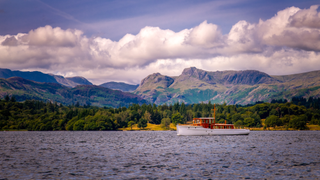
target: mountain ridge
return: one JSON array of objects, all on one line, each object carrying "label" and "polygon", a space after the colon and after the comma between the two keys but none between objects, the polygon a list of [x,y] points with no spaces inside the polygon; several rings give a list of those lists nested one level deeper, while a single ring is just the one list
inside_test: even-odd
[{"label": "mountain ridge", "polygon": [[[24,97],[46,100],[46,98],[53,96],[54,99],[67,103],[76,102],[71,98],[74,90],[66,90],[75,88],[80,92],[87,94],[85,95],[77,94],[78,100],[83,103],[92,102],[98,106],[106,104],[104,98],[110,98],[106,93],[117,94],[106,89],[119,89],[125,91],[133,92],[136,96],[127,95],[128,100],[113,100],[118,102],[123,101],[128,104],[129,98],[136,98],[138,103],[143,101],[138,96],[144,99],[144,104],[149,102],[157,104],[181,102],[188,103],[196,103],[205,102],[235,104],[250,104],[259,101],[271,101],[271,99],[285,99],[289,100],[294,96],[302,96],[306,98],[311,96],[320,97],[320,71],[314,71],[296,74],[284,75],[269,75],[263,72],[254,70],[232,71],[216,71],[212,72],[191,67],[185,68],[179,76],[168,76],[157,73],[150,74],[146,78],[142,79],[139,86],[118,82],[110,82],[102,84],[98,86],[93,85],[83,77],[69,77],[65,78],[59,75],[45,74],[39,71],[27,72],[26,76],[36,77],[33,74],[42,75],[36,79],[28,81],[22,78],[12,77],[14,71],[6,69],[0,69],[0,77],[9,77],[11,78],[1,80],[0,91],[0,97],[7,93]],[[79,89],[90,89],[103,96],[93,94],[93,100],[87,97],[89,91],[81,91]],[[15,83],[20,83],[20,86],[13,86],[8,82]],[[108,102],[113,106],[117,106],[120,104]],[[55,88],[61,89],[65,90],[59,90],[57,95]],[[31,86],[38,87],[32,90]],[[38,81],[50,81],[48,82],[36,82]],[[121,93],[117,95],[124,97]],[[22,71],[16,71],[18,74]],[[104,89],[98,89],[103,86]],[[100,98],[99,102],[95,100]],[[42,83],[43,87],[39,87]],[[80,85],[81,82],[84,86]],[[44,87],[48,88],[47,91]]]},{"label": "mountain ridge", "polygon": [[[291,99],[292,96],[319,96],[317,86],[320,86],[320,71],[315,71],[304,73],[290,75],[276,76],[271,76],[263,72],[254,70],[232,71],[217,71],[211,72],[192,67],[188,68],[185,68],[179,76],[171,77],[157,73],[153,73],[142,80],[140,85],[134,93],[151,102],[158,104],[179,102],[192,103],[206,102],[210,101],[220,103],[227,101],[228,104],[244,104],[253,103],[257,101],[271,101],[271,98],[284,98]],[[305,91],[310,92],[307,94],[300,93]]]},{"label": "mountain ridge", "polygon": [[104,83],[98,86],[100,86],[105,87],[110,89],[119,90],[126,92],[132,92],[137,89],[139,85],[133,85],[121,82],[116,82],[112,81],[110,82]]},{"label": "mountain ridge", "polygon": [[50,74],[46,74],[39,71],[13,71],[9,69],[6,69],[0,68],[0,78],[4,78],[7,79],[11,77],[20,77],[25,79],[34,81],[39,82],[56,83],[69,87],[75,87],[78,85],[84,84],[88,85],[92,85],[93,84],[83,77],[75,76],[77,77],[65,77],[58,75]]}]

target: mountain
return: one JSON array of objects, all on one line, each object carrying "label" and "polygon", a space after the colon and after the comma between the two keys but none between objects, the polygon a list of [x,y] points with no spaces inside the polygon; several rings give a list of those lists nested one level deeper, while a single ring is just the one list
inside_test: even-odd
[{"label": "mountain", "polygon": [[318,97],[320,96],[320,71],[309,72],[305,73],[281,76],[271,76],[262,72],[253,70],[235,71],[219,71],[213,72],[201,70],[194,67],[190,67],[183,70],[181,75],[174,77],[165,76],[158,73],[151,74],[141,81],[140,86],[133,92],[151,102],[158,104],[179,102],[192,103],[206,102],[210,101],[213,103],[242,104],[246,104],[253,103],[257,101],[271,101],[271,99],[277,99],[281,98],[290,99],[294,96],[302,96],[307,97],[311,96]]},{"label": "mountain", "polygon": [[22,78],[34,81],[41,82],[58,83],[55,78],[51,75],[42,73],[43,72],[36,71],[30,72],[16,71],[12,71],[9,69],[4,69],[0,68],[0,78],[4,78],[6,79],[12,77],[22,77]]},{"label": "mountain", "polygon": [[124,91],[125,92],[132,92],[137,89],[137,87],[140,85],[132,85],[121,82],[109,82],[99,85],[100,86],[111,89]]},{"label": "mountain", "polygon": [[39,82],[56,83],[69,87],[74,87],[78,85],[91,85],[93,84],[86,79],[82,77],[68,77],[66,78],[62,76],[50,74],[46,74],[38,71],[27,72],[21,71],[12,71],[9,69],[1,69],[0,67],[0,78],[4,78],[6,79],[12,77],[20,77],[25,79],[34,81]]},{"label": "mountain", "polygon": [[265,73],[253,70],[237,71],[224,71],[208,72],[194,67],[190,67],[185,69],[184,70],[177,80],[178,81],[184,81],[187,79],[191,78],[199,80],[205,82],[209,84],[242,84],[251,85],[267,83],[268,84],[278,82],[280,81],[272,77]]},{"label": "mountain", "polygon": [[72,81],[72,82],[84,85],[91,85],[93,84],[83,77],[77,76],[75,77],[66,77],[65,79]]},{"label": "mountain", "polygon": [[93,84],[86,79],[82,77],[66,77],[66,78],[62,76],[56,75],[52,75],[59,84],[69,87],[76,87],[78,85],[91,85]]},{"label": "mountain", "polygon": [[23,101],[27,99],[31,99],[47,101],[55,101],[66,105],[78,102],[83,105],[86,104],[90,104],[94,106],[108,106],[112,107],[127,106],[132,103],[140,104],[149,103],[140,97],[131,93],[128,93],[93,85],[79,85],[73,88],[69,88],[60,84],[54,83],[48,83],[31,81],[20,77],[10,77],[12,78],[4,79],[0,78],[0,97],[3,98],[8,94],[10,96],[14,95],[18,101]]}]

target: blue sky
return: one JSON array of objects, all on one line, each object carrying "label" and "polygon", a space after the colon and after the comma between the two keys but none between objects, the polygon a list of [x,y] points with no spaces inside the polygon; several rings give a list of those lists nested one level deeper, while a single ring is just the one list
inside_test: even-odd
[{"label": "blue sky", "polygon": [[257,0],[189,1],[175,0],[151,1],[101,0],[97,1],[77,0],[0,0],[0,53],[4,56],[0,57],[0,67],[9,69],[31,71],[35,70],[67,76],[84,76],[96,84],[112,81],[119,81],[136,84],[149,74],[159,72],[163,74],[172,76],[179,75],[184,68],[193,66],[210,71],[223,70],[239,70],[254,69],[274,75],[298,73],[320,69],[319,63],[320,37],[320,16],[317,1],[272,0],[268,1]]},{"label": "blue sky", "polygon": [[118,40],[127,33],[136,34],[145,26],[150,26],[159,27],[162,29],[170,29],[174,31],[180,31],[184,29],[193,27],[206,20],[219,26],[224,34],[228,33],[233,24],[241,20],[245,20],[251,23],[256,23],[261,19],[265,20],[270,18],[280,10],[293,6],[303,9],[319,3],[319,1],[311,0],[283,0],[272,0],[268,1],[260,0],[227,0],[215,1],[205,0],[201,1],[165,0],[160,1],[140,0],[99,0],[95,1],[81,0],[72,0],[68,1],[64,0],[2,0],[0,3],[0,23],[1,21],[0,35],[23,33],[27,33],[32,29],[47,25],[54,27],[60,27],[64,29],[73,28],[80,29],[88,36],[100,36],[114,40]]}]

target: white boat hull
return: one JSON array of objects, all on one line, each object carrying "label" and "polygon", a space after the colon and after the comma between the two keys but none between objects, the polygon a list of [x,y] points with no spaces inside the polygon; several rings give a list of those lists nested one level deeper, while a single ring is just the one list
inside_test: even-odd
[{"label": "white boat hull", "polygon": [[180,126],[182,125],[177,125],[177,135],[202,135],[200,136],[207,135],[247,135],[251,132],[250,131],[249,129],[214,129],[204,128],[201,126],[192,126],[186,125]]}]

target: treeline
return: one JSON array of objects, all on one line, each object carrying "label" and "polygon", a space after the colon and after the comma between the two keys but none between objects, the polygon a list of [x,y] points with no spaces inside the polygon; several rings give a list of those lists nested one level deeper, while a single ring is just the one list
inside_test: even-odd
[{"label": "treeline", "polygon": [[[0,130],[13,129],[25,129],[33,131],[70,130],[113,130],[138,124],[138,127],[142,128],[146,127],[147,123],[158,124],[179,123],[185,123],[192,120],[195,117],[204,117],[213,116],[213,110],[214,105],[210,103],[204,103],[187,105],[183,103],[167,104],[157,106],[149,104],[133,104],[128,107],[110,108],[105,107],[101,108],[90,106],[81,106],[78,102],[74,105],[65,106],[54,102],[45,102],[34,100],[27,100],[23,102],[16,102],[15,98],[6,96],[4,99],[0,100]],[[305,100],[300,98],[290,102],[283,102],[279,103],[277,99],[271,103],[260,103],[250,106],[226,105],[225,103],[221,105],[216,105],[216,118],[218,123],[224,123],[225,120],[238,126],[253,127],[262,127],[262,119],[265,119],[265,128],[269,127],[282,126],[295,129],[307,129],[306,124],[319,124],[320,114],[319,106],[314,102],[320,102],[319,99],[309,99],[304,103],[298,103]]]}]

